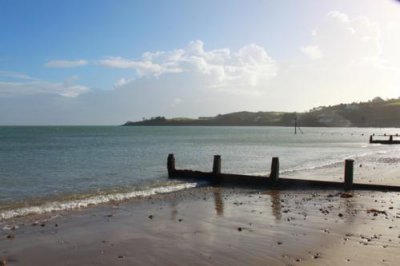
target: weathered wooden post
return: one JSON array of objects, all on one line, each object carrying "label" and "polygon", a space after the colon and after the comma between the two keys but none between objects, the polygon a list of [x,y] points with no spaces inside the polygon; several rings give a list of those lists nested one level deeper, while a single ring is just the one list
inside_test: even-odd
[{"label": "weathered wooden post", "polygon": [[219,155],[214,155],[213,165],[213,169],[212,172],[214,176],[219,176],[221,173],[221,156]]},{"label": "weathered wooden post", "polygon": [[271,166],[270,179],[274,184],[276,183],[279,177],[279,157],[273,157],[272,160]]},{"label": "weathered wooden post", "polygon": [[168,176],[169,178],[173,177],[174,173],[176,169],[175,168],[175,161],[174,154],[169,154],[168,157],[167,162]]},{"label": "weathered wooden post", "polygon": [[353,178],[354,160],[350,159],[346,159],[345,162],[345,166],[344,181],[345,189],[348,190],[352,188],[353,182]]}]

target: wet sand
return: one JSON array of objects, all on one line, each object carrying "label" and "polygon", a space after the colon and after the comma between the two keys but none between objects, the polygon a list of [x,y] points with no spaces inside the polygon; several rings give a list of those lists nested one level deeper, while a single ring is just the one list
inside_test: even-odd
[{"label": "wet sand", "polygon": [[47,215],[25,217],[1,222],[0,257],[5,265],[363,265],[396,265],[400,259],[400,193],[374,192],[359,191],[350,193],[339,191],[304,190],[266,191],[225,188],[203,187],[172,193],[137,199],[67,212],[58,212]]}]

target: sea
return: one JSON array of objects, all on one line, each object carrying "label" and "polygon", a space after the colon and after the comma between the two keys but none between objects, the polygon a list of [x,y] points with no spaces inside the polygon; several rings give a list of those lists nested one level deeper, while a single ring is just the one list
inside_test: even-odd
[{"label": "sea", "polygon": [[171,192],[203,185],[203,183],[168,180],[166,165],[168,154],[173,153],[176,159],[176,168],[211,171],[214,154],[222,156],[222,172],[244,174],[265,175],[269,174],[272,157],[279,157],[280,161],[281,176],[288,174],[295,176],[303,171],[328,168],[349,158],[360,162],[372,164],[380,158],[400,158],[400,145],[368,144],[369,135],[400,134],[400,129],[390,128],[304,128],[295,135],[292,127],[204,127],[134,126],[130,127],[114,126],[0,126],[0,220],[37,213],[42,213],[79,208],[102,203]]}]

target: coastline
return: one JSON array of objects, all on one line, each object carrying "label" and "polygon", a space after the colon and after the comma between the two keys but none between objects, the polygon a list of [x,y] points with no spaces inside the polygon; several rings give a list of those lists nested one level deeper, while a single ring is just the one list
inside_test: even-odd
[{"label": "coastline", "polygon": [[400,246],[399,230],[400,206],[396,203],[399,193],[371,192],[360,191],[344,194],[337,190],[297,190],[285,191],[269,190],[263,191],[246,189],[199,187],[166,194],[160,194],[118,202],[111,202],[93,207],[11,219],[1,224],[0,257],[7,265],[146,265],[241,265],[246,264],[259,265],[358,265],[363,263],[370,265],[394,265],[400,258],[397,250]]}]

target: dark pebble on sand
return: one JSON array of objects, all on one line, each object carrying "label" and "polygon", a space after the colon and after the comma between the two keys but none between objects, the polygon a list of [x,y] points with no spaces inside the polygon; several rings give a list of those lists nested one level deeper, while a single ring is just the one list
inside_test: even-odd
[{"label": "dark pebble on sand", "polygon": [[182,219],[177,220],[180,222],[181,222],[184,220]]},{"label": "dark pebble on sand", "polygon": [[45,223],[43,223],[39,225],[42,227],[45,227]]},{"label": "dark pebble on sand", "polygon": [[277,242],[278,245],[282,245],[282,242],[280,241]]},{"label": "dark pebble on sand", "polygon": [[119,256],[117,257],[121,259],[125,257],[123,255],[119,255]]},{"label": "dark pebble on sand", "polygon": [[241,229],[243,228],[239,227],[237,229],[239,232],[243,230]]},{"label": "dark pebble on sand", "polygon": [[343,217],[343,214],[341,213],[338,214],[339,217]]},{"label": "dark pebble on sand", "polygon": [[12,234],[8,234],[6,238],[9,239],[14,239],[15,237],[16,236]]},{"label": "dark pebble on sand", "polygon": [[313,257],[313,259],[317,259],[321,257],[322,256],[318,253],[317,253],[311,257]]},{"label": "dark pebble on sand", "polygon": [[149,215],[148,217],[149,219],[153,219],[153,215]]}]

